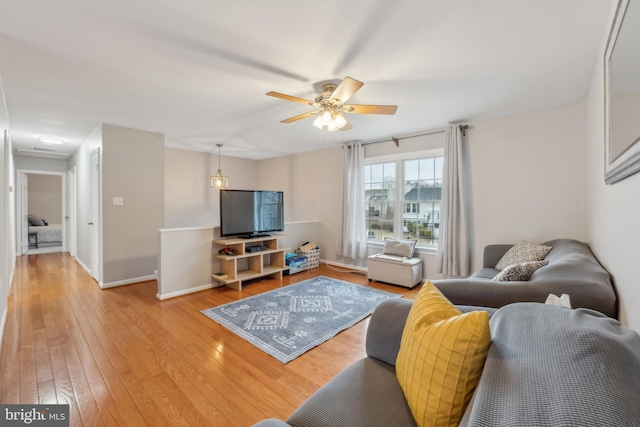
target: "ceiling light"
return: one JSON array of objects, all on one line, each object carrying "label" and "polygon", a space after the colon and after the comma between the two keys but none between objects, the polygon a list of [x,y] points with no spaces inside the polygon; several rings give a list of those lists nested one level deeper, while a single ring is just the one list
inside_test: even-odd
[{"label": "ceiling light", "polygon": [[327,126],[331,123],[332,119],[332,112],[328,110],[325,109],[321,116],[322,120],[322,125]]},{"label": "ceiling light", "polygon": [[323,126],[322,120],[322,116],[319,116],[314,120],[313,125],[319,129],[322,130]]},{"label": "ceiling light", "polygon": [[64,143],[64,139],[59,137],[51,136],[39,136],[39,140],[44,143],[51,144],[62,144]]},{"label": "ceiling light", "polygon": [[340,129],[343,128],[347,123],[347,121],[343,115],[339,112],[335,114],[334,119],[335,124],[339,130]]},{"label": "ceiling light", "polygon": [[220,148],[224,145],[220,144],[216,144],[218,148],[218,167],[217,174],[213,176],[210,176],[210,187],[218,189],[226,189],[229,185],[229,181],[228,177],[222,175],[222,172],[220,166]]},{"label": "ceiling light", "polygon": [[342,113],[329,108],[325,108],[319,116],[314,120],[313,125],[322,130],[326,125],[327,131],[335,131],[343,128],[348,123],[346,119]]}]

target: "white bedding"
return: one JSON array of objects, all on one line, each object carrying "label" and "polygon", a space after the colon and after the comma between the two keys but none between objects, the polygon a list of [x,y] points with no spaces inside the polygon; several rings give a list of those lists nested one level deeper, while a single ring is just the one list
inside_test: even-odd
[{"label": "white bedding", "polygon": [[37,240],[38,244],[43,243],[58,242],[62,242],[62,224],[51,224],[47,226],[28,226],[29,233],[37,232]]}]

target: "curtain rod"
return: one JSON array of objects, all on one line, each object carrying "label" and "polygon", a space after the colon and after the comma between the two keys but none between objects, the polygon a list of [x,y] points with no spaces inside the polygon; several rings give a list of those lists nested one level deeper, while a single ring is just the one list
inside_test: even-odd
[{"label": "curtain rod", "polygon": [[[368,141],[363,142],[360,144],[364,146],[367,145],[374,144],[384,142],[393,141],[399,147],[399,141],[403,139],[408,139],[416,137],[429,135],[446,131],[446,127],[440,127],[442,128],[437,128],[426,131],[424,131],[399,137],[389,137]],[[468,129],[468,125],[461,125],[457,125],[461,131],[463,136],[466,136],[466,130]]]}]

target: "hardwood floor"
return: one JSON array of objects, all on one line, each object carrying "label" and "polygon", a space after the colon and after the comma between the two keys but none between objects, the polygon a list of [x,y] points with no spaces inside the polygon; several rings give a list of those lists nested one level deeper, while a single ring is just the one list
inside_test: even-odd
[{"label": "hardwood floor", "polygon": [[71,426],[249,426],[269,416],[284,419],[312,393],[354,361],[364,356],[364,340],[368,318],[285,365],[240,338],[200,313],[204,309],[260,293],[319,275],[324,275],[401,294],[408,298],[414,298],[420,287],[410,289],[374,282],[370,284],[361,272],[339,272],[323,264],[317,269],[287,277],[282,281],[266,280],[248,284],[242,292],[221,287],[163,301],[156,300],[157,282],[153,281],[102,290],[67,253],[19,256],[14,276],[0,358],[0,403],[70,404]]}]

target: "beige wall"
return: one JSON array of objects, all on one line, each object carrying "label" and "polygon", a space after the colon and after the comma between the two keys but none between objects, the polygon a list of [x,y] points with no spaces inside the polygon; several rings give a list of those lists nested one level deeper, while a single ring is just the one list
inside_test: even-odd
[{"label": "beige wall", "polygon": [[[107,286],[140,277],[153,276],[157,267],[158,230],[164,226],[164,135],[108,125],[102,125],[102,157],[101,161],[102,173],[102,239],[103,283]],[[114,197],[121,197],[124,203],[117,206],[114,202]]]},{"label": "beige wall", "polygon": [[[102,126],[98,126],[87,138],[75,152],[68,161],[68,170],[76,167],[76,181],[77,185],[76,189],[77,197],[76,219],[77,237],[77,249],[76,258],[85,270],[89,271],[90,261],[90,235],[91,229],[88,223],[91,222],[91,167],[90,163],[91,153],[102,148]],[[102,271],[99,275],[99,280],[102,281]]]},{"label": "beige wall", "polygon": [[[170,148],[165,148],[165,171],[164,181],[165,189],[165,221],[164,228],[197,227],[208,227],[219,226],[219,191],[209,188],[209,177],[215,174],[218,168],[218,155],[193,151]],[[230,189],[257,189],[258,181],[257,168],[258,162],[254,160],[242,159],[231,157],[221,156],[220,163],[223,174],[229,177]]]},{"label": "beige wall", "polygon": [[44,219],[50,224],[62,224],[62,177],[58,175],[28,174],[28,203],[29,213]]},{"label": "beige wall", "polygon": [[[472,253],[473,269],[481,268],[483,247],[488,244],[526,239],[540,242],[557,238],[570,238],[584,240],[584,217],[583,213],[584,191],[583,181],[584,167],[584,103],[578,103],[545,110],[471,122],[464,144],[468,167],[468,195],[471,205]],[[259,164],[261,186],[285,191],[285,220],[290,221],[319,220],[318,237],[323,259],[364,268],[366,263],[341,257],[337,251],[336,240],[340,245],[342,229],[342,178],[343,154],[339,147],[263,160]],[[425,262],[425,277],[432,279],[441,278],[436,272],[434,252],[424,250],[421,256]]]},{"label": "beige wall", "polygon": [[[318,240],[323,259],[334,261],[342,261],[336,254],[336,239],[341,239],[342,225],[342,198],[343,178],[342,173],[343,155],[341,147],[331,147],[326,149],[263,160],[259,162],[259,189],[280,190],[284,192],[285,214],[285,222],[312,221],[319,221],[317,232]],[[297,245],[305,242],[300,240]]]},{"label": "beige wall", "polygon": [[473,258],[472,266],[474,270],[481,267],[483,247],[492,243],[513,243],[523,239],[538,242],[559,238],[584,239],[583,201],[584,197],[584,103],[577,103],[544,110],[471,122],[464,144],[469,169],[468,184],[471,207],[471,219]]},{"label": "beige wall", "polygon": [[[88,224],[91,220],[91,154],[100,149],[101,211],[102,220],[100,233],[102,241],[99,255],[101,267],[97,278],[103,287],[133,282],[153,276],[157,267],[157,230],[163,227],[164,221],[164,137],[160,134],[118,127],[104,124],[95,129],[68,161],[68,169],[76,168],[77,194],[77,259],[87,272],[90,267],[90,236],[91,228]],[[114,205],[113,197],[123,197],[123,206]]]},{"label": "beige wall", "polygon": [[[4,325],[6,317],[7,301],[11,286],[10,282],[14,264],[12,246],[13,248],[12,235],[10,231],[13,227],[8,207],[10,206],[10,194],[9,189],[11,170],[11,149],[9,129],[9,117],[5,102],[0,102],[0,243],[0,341],[4,331]],[[4,100],[4,91],[0,81],[0,100]]]},{"label": "beige wall", "polygon": [[640,332],[640,287],[638,283],[638,261],[640,257],[640,221],[638,215],[640,211],[640,173],[634,175],[611,185],[604,185],[604,68],[603,62],[605,41],[608,34],[604,34],[599,58],[595,65],[590,88],[587,99],[586,124],[586,167],[584,176],[586,191],[585,209],[586,215],[586,223],[585,227],[587,238],[594,253],[612,276],[620,304],[620,318],[623,323]]}]

